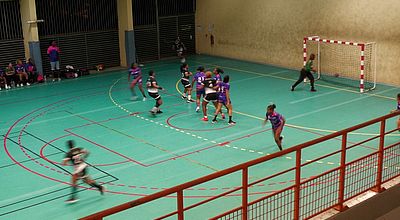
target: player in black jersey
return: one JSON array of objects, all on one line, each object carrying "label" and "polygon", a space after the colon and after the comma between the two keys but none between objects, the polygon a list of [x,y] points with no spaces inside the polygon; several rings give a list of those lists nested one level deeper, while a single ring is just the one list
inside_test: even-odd
[{"label": "player in black jersey", "polygon": [[183,63],[181,66],[180,71],[181,69],[181,82],[184,87],[184,91],[182,97],[183,99],[187,99],[187,101],[188,103],[193,102],[195,101],[191,99],[192,86],[190,82],[190,76],[194,75],[189,71],[189,67],[187,63]]},{"label": "player in black jersey", "polygon": [[218,85],[216,79],[212,78],[212,73],[209,71],[206,72],[206,77],[202,83],[202,86],[205,90],[205,96],[202,103],[203,113],[204,117],[201,119],[204,121],[208,121],[207,110],[207,105],[210,101],[213,102],[214,106],[217,108],[218,95],[217,93]]},{"label": "player in black jersey", "polygon": [[155,76],[155,72],[152,70],[150,70],[149,73],[149,77],[147,80],[146,84],[149,96],[150,96],[156,100],[155,108],[154,106],[150,111],[153,114],[158,114],[163,112],[159,109],[162,104],[163,103],[160,95],[158,93],[158,89],[163,90],[163,88],[157,84],[157,82]]},{"label": "player in black jersey", "polygon": [[76,147],[74,141],[70,140],[67,143],[69,150],[66,154],[66,155],[63,161],[63,165],[67,165],[69,161],[73,166],[74,167],[74,171],[72,174],[72,182],[71,180],[72,191],[70,195],[70,199],[66,200],[67,203],[73,203],[79,200],[77,198],[76,196],[77,184],[76,184],[78,179],[81,179],[86,183],[93,187],[95,187],[103,194],[105,190],[105,187],[98,184],[87,174],[87,165],[85,162],[85,160],[89,154],[87,150],[80,148]]}]

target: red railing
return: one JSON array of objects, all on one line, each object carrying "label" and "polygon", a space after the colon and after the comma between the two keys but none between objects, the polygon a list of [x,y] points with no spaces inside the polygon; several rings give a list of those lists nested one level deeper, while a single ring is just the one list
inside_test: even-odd
[{"label": "red railing", "polygon": [[[329,209],[334,208],[341,211],[346,208],[345,202],[357,196],[370,190],[378,192],[384,191],[382,184],[400,175],[400,142],[398,138],[391,144],[385,147],[385,139],[389,134],[394,133],[397,129],[386,131],[386,122],[391,118],[398,116],[400,112],[396,112],[369,121],[310,141],[270,155],[262,157],[203,177],[144,197],[136,200],[119,205],[83,218],[81,220],[98,220],[104,217],[166,197],[176,197],[176,210],[155,219],[165,219],[173,216],[180,220],[184,219],[185,212],[199,206],[227,196],[241,190],[241,206],[210,219],[307,219],[315,216]],[[188,206],[184,206],[184,191],[201,184],[229,175],[241,171],[241,186],[224,192]],[[291,153],[295,153],[295,166],[249,183],[249,168]],[[263,182],[285,175],[289,175],[294,172],[294,180],[292,185],[257,199],[249,203],[249,189]],[[302,154],[305,150],[341,137],[341,148],[334,151],[305,162],[302,161]],[[337,156],[340,164],[331,169],[309,178],[302,177],[307,166],[312,166],[327,158],[331,158]],[[358,130],[379,124],[379,133],[367,139],[353,143],[349,141],[349,134]],[[349,150],[360,148],[373,141],[378,146],[367,148],[372,152],[355,159],[349,159]],[[348,146],[349,142],[353,145]]]}]

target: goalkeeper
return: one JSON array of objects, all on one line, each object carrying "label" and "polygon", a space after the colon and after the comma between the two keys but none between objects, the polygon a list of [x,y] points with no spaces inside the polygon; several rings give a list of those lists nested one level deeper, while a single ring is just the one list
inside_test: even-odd
[{"label": "goalkeeper", "polygon": [[313,62],[315,58],[315,54],[311,54],[308,61],[307,61],[305,66],[301,69],[299,78],[291,87],[291,91],[294,91],[295,87],[303,81],[306,77],[310,80],[311,88],[310,92],[316,92],[315,88],[314,87],[314,78],[312,74],[312,72],[316,72],[316,71],[313,65]]}]

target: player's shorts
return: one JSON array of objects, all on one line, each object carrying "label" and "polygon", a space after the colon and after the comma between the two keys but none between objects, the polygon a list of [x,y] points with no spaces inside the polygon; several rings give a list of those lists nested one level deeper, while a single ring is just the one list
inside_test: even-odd
[{"label": "player's shorts", "polygon": [[189,81],[185,79],[181,79],[181,82],[185,89],[186,88],[191,88],[191,85]]},{"label": "player's shorts", "polygon": [[205,95],[205,90],[203,89],[198,89],[197,87],[196,91],[196,95],[198,98],[202,96],[204,97]]},{"label": "player's shorts", "polygon": [[226,96],[219,96],[218,98],[218,102],[224,104],[222,105],[227,105],[227,101],[228,101]]},{"label": "player's shorts", "polygon": [[203,100],[206,102],[211,102],[209,101],[213,102],[217,102],[218,100],[218,94],[216,93],[209,93],[207,94],[206,94]]},{"label": "player's shorts", "polygon": [[[143,81],[143,80],[141,77],[139,80],[138,79],[136,83],[141,85]],[[134,78],[131,83],[132,85],[136,79],[137,78]]]},{"label": "player's shorts", "polygon": [[154,93],[148,92],[149,96],[153,98],[157,101],[161,99],[161,97],[158,93]]},{"label": "player's shorts", "polygon": [[87,164],[83,163],[81,164],[79,164],[74,166],[74,170],[73,174],[78,176],[78,178],[86,178],[87,174],[87,168],[86,170]]}]

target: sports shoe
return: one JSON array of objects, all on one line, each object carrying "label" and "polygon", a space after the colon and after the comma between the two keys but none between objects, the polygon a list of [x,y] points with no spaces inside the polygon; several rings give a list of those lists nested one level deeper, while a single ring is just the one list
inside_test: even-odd
[{"label": "sports shoe", "polygon": [[80,200],[76,198],[71,198],[67,200],[66,199],[65,203],[70,204],[74,203]]},{"label": "sports shoe", "polygon": [[146,101],[148,99],[145,97],[143,97],[143,101]]},{"label": "sports shoe", "polygon": [[159,110],[155,113],[159,114],[164,113],[160,110]]},{"label": "sports shoe", "polygon": [[208,117],[204,117],[200,120],[204,121],[208,121]]},{"label": "sports shoe", "polygon": [[195,102],[195,101],[191,99],[187,99],[187,103],[190,103]]},{"label": "sports shoe", "polygon": [[313,87],[310,91],[312,92],[316,92],[317,90],[316,91]]},{"label": "sports shoe", "polygon": [[225,116],[223,112],[221,115],[222,119],[225,119]]},{"label": "sports shoe", "polygon": [[200,108],[201,107],[197,106],[195,111],[198,112],[199,112]]},{"label": "sports shoe", "polygon": [[58,78],[58,81],[61,81],[61,78]]},{"label": "sports shoe", "polygon": [[291,91],[294,91],[294,87],[292,85],[291,87]]},{"label": "sports shoe", "polygon": [[187,99],[187,97],[183,95],[180,97],[183,99]]},{"label": "sports shoe", "polygon": [[105,186],[101,186],[101,189],[99,190],[102,196],[103,195],[104,195],[105,190],[106,192],[106,187]]},{"label": "sports shoe", "polygon": [[230,125],[235,125],[237,123],[235,121],[231,120],[227,123]]},{"label": "sports shoe", "polygon": [[216,118],[215,120],[214,118],[212,121],[213,124],[217,122]]},{"label": "sports shoe", "polygon": [[30,86],[30,83],[27,82],[26,85],[29,86]]}]

